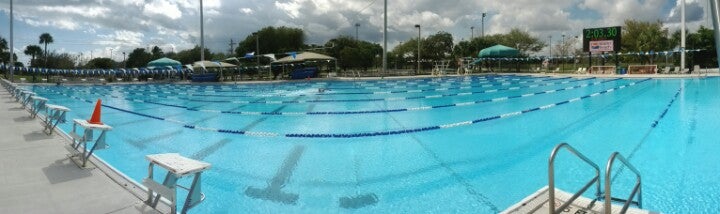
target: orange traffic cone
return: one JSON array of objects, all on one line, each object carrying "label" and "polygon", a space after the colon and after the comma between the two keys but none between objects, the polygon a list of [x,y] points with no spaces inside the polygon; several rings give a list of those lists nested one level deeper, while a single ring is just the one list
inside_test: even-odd
[{"label": "orange traffic cone", "polygon": [[87,120],[88,123],[92,124],[96,124],[103,125],[103,123],[101,121],[101,105],[102,107],[101,101],[102,103],[101,99],[98,99],[95,106],[93,113],[90,120]]}]

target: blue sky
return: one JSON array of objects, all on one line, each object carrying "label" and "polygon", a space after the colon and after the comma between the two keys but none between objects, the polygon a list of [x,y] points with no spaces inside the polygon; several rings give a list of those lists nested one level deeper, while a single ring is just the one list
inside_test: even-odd
[{"label": "blue sky", "polygon": [[[168,52],[190,48],[199,43],[199,0],[14,0],[15,23],[15,49],[22,62],[26,63],[30,58],[21,53],[27,45],[38,43],[38,36],[45,31],[53,35],[55,42],[49,46],[49,50],[74,54],[86,60],[92,57],[109,57],[112,51],[113,60],[122,61],[122,52],[129,52],[136,48],[158,46]],[[450,32],[456,41],[470,39],[471,27],[475,28],[475,36],[480,36],[481,12],[490,14],[485,19],[485,34],[505,33],[512,28],[520,28],[546,41],[549,36],[558,41],[564,33],[569,38],[580,34],[582,28],[622,25],[623,20],[630,19],[649,21],[659,20],[672,30],[678,29],[677,1],[669,0],[550,0],[546,1],[530,0],[464,0],[448,1],[426,0],[393,0],[388,2],[389,10],[389,43],[391,47],[418,35],[414,24],[421,24],[424,36],[441,31]],[[301,28],[305,31],[308,43],[321,44],[338,35],[354,35],[356,23],[360,23],[360,39],[380,43],[382,39],[382,0],[204,0],[206,46],[215,52],[228,51],[230,39],[237,41],[266,26],[285,26]],[[700,25],[710,26],[705,9],[707,1],[687,0],[687,16],[690,30],[694,30]],[[0,36],[9,39],[9,0],[0,3]]]}]

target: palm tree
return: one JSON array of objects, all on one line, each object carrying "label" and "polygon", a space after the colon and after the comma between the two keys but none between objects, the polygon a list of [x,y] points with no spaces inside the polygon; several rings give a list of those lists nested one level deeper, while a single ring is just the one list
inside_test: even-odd
[{"label": "palm tree", "polygon": [[44,44],[45,46],[44,52],[45,58],[45,67],[47,67],[47,46],[49,43],[53,43],[53,37],[48,33],[44,33],[40,35],[39,40],[39,44]]},{"label": "palm tree", "polygon": [[[31,56],[32,56],[32,58],[30,62],[30,66],[33,66],[35,63],[35,57],[41,55],[43,52],[40,46],[34,45],[28,45],[24,51],[24,54]],[[34,83],[36,78],[34,71],[32,75],[33,81]]]},{"label": "palm tree", "polygon": [[35,66],[35,57],[43,54],[43,51],[40,46],[34,45],[28,45],[24,51],[24,54],[32,57],[31,61],[30,66]]}]

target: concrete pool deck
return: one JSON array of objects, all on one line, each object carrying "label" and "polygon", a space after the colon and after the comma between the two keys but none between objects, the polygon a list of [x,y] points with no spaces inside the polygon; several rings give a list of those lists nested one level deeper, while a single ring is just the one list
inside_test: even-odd
[{"label": "concrete pool deck", "polygon": [[69,142],[56,132],[49,136],[42,132],[43,127],[39,118],[31,118],[30,113],[11,97],[7,91],[0,89],[0,180],[0,213],[159,213],[155,210],[144,204],[142,200],[130,191],[115,181],[114,175],[107,174],[97,168],[93,169],[81,169],[69,160],[67,156],[69,152],[65,147]]}]

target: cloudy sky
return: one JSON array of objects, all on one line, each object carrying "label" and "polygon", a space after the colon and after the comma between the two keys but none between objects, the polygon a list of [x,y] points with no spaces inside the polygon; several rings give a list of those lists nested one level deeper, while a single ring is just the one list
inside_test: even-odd
[{"label": "cloudy sky", "polygon": [[[84,58],[112,56],[117,62],[122,60],[122,52],[129,52],[138,47],[159,46],[167,52],[190,48],[199,43],[200,30],[199,0],[14,0],[15,49],[21,61],[27,64],[30,58],[21,54],[25,46],[38,43],[40,33],[49,32],[55,40],[48,49],[80,55]],[[506,33],[512,28],[519,28],[547,41],[550,35],[556,43],[564,33],[569,37],[580,35],[583,28],[617,26],[627,19],[650,21],[661,20],[670,30],[679,29],[679,0],[449,0],[388,0],[388,38],[390,47],[416,36],[415,24],[421,24],[424,36],[441,31],[450,32],[456,41],[470,39],[472,26],[476,37],[481,34],[481,13],[486,12],[484,34]],[[355,35],[355,22],[360,24],[359,39],[382,43],[383,0],[204,0],[205,32],[205,45],[215,52],[228,51],[230,39],[237,41],[266,26],[287,26],[304,29],[308,44],[324,44],[328,39],[341,35]],[[689,28],[693,30],[702,25],[711,26],[707,11],[708,1],[686,0],[686,16]],[[9,1],[1,1],[0,36],[9,39]]]}]

